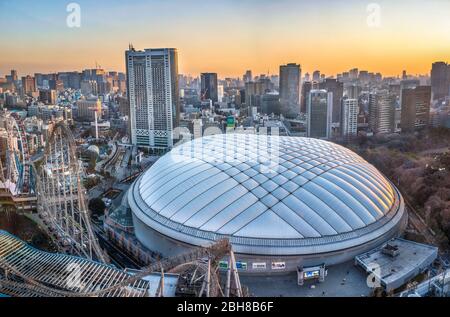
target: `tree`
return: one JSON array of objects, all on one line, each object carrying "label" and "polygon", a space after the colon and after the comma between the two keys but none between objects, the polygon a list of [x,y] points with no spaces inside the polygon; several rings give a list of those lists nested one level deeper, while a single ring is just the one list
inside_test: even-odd
[{"label": "tree", "polygon": [[103,216],[106,208],[105,203],[99,198],[95,198],[91,199],[88,206],[91,211],[93,215],[99,216]]}]

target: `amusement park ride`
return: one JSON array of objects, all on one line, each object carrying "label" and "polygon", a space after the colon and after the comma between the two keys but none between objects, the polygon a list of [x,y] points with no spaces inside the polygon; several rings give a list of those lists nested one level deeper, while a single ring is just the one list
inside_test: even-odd
[{"label": "amusement park ride", "polygon": [[[57,246],[62,255],[58,257],[49,255],[44,252],[30,251],[21,244],[7,235],[0,235],[0,290],[15,296],[108,296],[133,296],[135,292],[123,292],[130,289],[131,285],[143,285],[142,280],[151,273],[159,272],[163,282],[165,273],[179,274],[179,287],[181,295],[190,296],[244,296],[234,259],[232,248],[228,241],[220,241],[208,247],[198,249],[189,253],[155,262],[134,275],[124,275],[115,281],[109,279],[109,275],[117,274],[108,269],[101,269],[95,264],[102,264],[110,268],[108,255],[100,246],[91,224],[87,204],[86,191],[82,183],[82,166],[76,155],[76,145],[70,129],[63,123],[57,123],[46,140],[42,155],[30,155],[26,131],[20,120],[16,120],[10,113],[0,115],[0,122],[6,133],[7,147],[1,150],[0,171],[0,213],[5,212],[35,213],[39,223]],[[84,263],[86,278],[92,288],[76,289],[46,282],[37,278],[37,274],[53,281],[59,281],[65,278],[63,263],[68,263],[63,254],[74,255]],[[226,274],[226,280],[222,290],[218,268],[219,259],[229,256],[231,265]],[[42,267],[54,268],[42,273]],[[104,285],[104,279],[110,282]]]},{"label": "amusement park ride", "polygon": [[34,194],[34,181],[32,176],[31,166],[28,164],[30,159],[28,141],[22,121],[16,119],[12,113],[0,113],[0,127],[3,134],[1,136],[4,141],[1,145],[0,176],[0,188],[3,190],[8,191],[14,196]]}]

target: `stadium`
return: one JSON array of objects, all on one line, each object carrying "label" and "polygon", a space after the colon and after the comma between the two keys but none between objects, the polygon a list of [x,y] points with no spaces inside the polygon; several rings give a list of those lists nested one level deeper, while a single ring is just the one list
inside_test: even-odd
[{"label": "stadium", "polygon": [[258,273],[263,274],[295,271],[299,267],[330,266],[351,260],[356,256],[370,250],[399,235],[404,230],[407,220],[403,199],[397,188],[375,168],[355,153],[339,145],[322,140],[297,137],[257,135],[253,134],[225,134],[204,137],[179,145],[160,159],[155,164],[133,183],[128,193],[128,202],[132,211],[136,237],[145,246],[166,256],[173,256],[199,246],[206,246],[225,237],[232,243],[240,270],[246,273]]}]

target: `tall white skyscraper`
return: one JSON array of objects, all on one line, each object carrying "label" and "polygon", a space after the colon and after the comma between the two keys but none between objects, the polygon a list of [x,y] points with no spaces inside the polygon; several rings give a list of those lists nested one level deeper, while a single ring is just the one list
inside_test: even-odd
[{"label": "tall white skyscraper", "polygon": [[341,135],[344,137],[353,137],[357,135],[358,117],[359,108],[357,99],[345,99],[342,101],[341,116]]},{"label": "tall white skyscraper", "polygon": [[307,105],[307,115],[308,119],[307,136],[312,138],[327,139],[331,137],[332,120],[333,102],[333,93],[329,92],[325,90],[311,90],[309,94]]},{"label": "tall white skyscraper", "polygon": [[131,136],[132,144],[142,147],[148,148],[156,152],[166,151],[173,146],[173,138],[172,140],[173,129],[178,125],[179,117],[178,61],[177,58],[177,50],[172,48],[154,49],[146,49],[143,51],[136,51],[132,46],[126,53],[127,82],[128,86],[128,96],[130,108],[131,132]]}]

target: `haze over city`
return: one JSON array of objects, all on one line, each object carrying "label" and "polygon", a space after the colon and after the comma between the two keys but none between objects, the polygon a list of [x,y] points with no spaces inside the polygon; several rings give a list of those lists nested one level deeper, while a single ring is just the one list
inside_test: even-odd
[{"label": "haze over city", "polygon": [[2,53],[0,57],[0,74],[7,73],[12,67],[23,73],[68,71],[94,66],[96,62],[104,69],[125,71],[123,52],[131,42],[136,47],[178,47],[180,73],[197,75],[202,72],[215,71],[222,77],[241,76],[245,69],[252,69],[255,74],[277,73],[279,65],[292,61],[301,64],[304,72],[311,72],[318,68],[325,74],[333,75],[353,67],[381,73],[385,76],[397,76],[405,69],[412,74],[428,74],[432,61],[449,59],[450,43],[450,20],[447,15],[450,9],[450,2],[443,0],[420,1],[416,0],[386,1],[376,1],[380,9],[380,25],[372,25],[367,21],[372,11],[367,11],[371,1],[308,1],[285,0],[278,1],[258,0],[201,1],[197,0],[147,1],[134,1],[132,6],[122,1],[77,1],[81,9],[81,28],[70,28],[66,26],[66,1],[47,0],[39,1],[20,0],[11,2],[2,0],[0,4],[0,28],[10,30],[2,34]]}]

